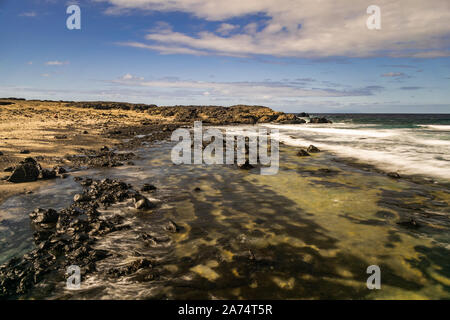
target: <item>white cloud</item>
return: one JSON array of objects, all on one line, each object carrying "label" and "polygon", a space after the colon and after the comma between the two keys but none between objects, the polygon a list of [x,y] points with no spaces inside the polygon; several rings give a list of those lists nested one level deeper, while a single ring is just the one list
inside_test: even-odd
[{"label": "white cloud", "polygon": [[338,56],[359,57],[382,56],[427,58],[449,56],[450,4],[449,0],[402,0],[398,1],[378,0],[377,5],[381,7],[382,29],[374,31],[368,30],[366,26],[368,1],[364,0],[355,0],[350,2],[326,0],[320,2],[305,0],[184,0],[96,0],[111,3],[107,13],[119,14],[125,11],[135,10],[158,11],[181,11],[209,21],[220,21],[224,23],[229,19],[249,15],[263,15],[267,17],[265,24],[258,29],[253,20],[239,32],[228,35],[203,31],[194,36],[172,31],[152,32],[147,35],[148,44],[140,43],[142,46],[165,53],[210,54],[224,54],[234,56],[259,54],[283,57],[319,57]]},{"label": "white cloud", "polygon": [[211,101],[251,101],[251,103],[277,103],[281,102],[292,101],[307,97],[331,97],[370,96],[383,89],[382,87],[374,86],[341,90],[325,86],[321,88],[314,88],[308,87],[302,82],[285,80],[283,81],[239,82],[223,82],[201,81],[173,79],[144,80],[136,81],[134,76],[127,75],[111,82],[115,84],[128,87],[147,88],[149,93],[154,92],[164,92],[172,97],[176,96],[183,97],[187,100],[191,100],[199,97],[207,97]]},{"label": "white cloud", "polygon": [[49,66],[60,66],[69,64],[70,63],[66,61],[66,62],[59,61],[55,60],[56,61],[47,61],[45,64]]},{"label": "white cloud", "polygon": [[380,76],[385,77],[401,77],[405,76],[405,74],[401,72],[391,72],[383,74]]},{"label": "white cloud", "polygon": [[138,77],[133,75],[129,73],[125,74],[124,76],[120,77],[120,79],[125,81],[138,80],[144,80],[144,78],[142,77]]},{"label": "white cloud", "polygon": [[221,34],[222,35],[228,35],[233,31],[239,28],[239,26],[238,25],[234,25],[226,23],[222,23],[216,31],[216,32]]},{"label": "white cloud", "polygon": [[19,16],[26,17],[36,17],[37,15],[37,13],[33,11],[29,12],[25,12],[20,14]]}]

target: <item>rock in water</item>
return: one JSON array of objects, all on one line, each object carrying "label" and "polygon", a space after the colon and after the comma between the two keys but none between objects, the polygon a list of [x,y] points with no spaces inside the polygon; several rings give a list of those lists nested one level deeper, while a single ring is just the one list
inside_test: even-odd
[{"label": "rock in water", "polygon": [[317,153],[321,151],[316,147],[314,145],[310,145],[307,150],[307,152],[312,153]]},{"label": "rock in water", "polygon": [[150,184],[144,184],[144,185],[141,189],[142,192],[147,192],[152,191],[157,189],[154,185]]},{"label": "rock in water", "polygon": [[84,202],[89,200],[89,199],[86,195],[82,194],[76,194],[73,199],[75,203],[76,202]]},{"label": "rock in water", "polygon": [[397,222],[397,224],[408,228],[418,228],[422,226],[414,219],[412,218],[406,221],[403,221]]},{"label": "rock in water", "polygon": [[175,233],[179,232],[180,230],[179,226],[173,221],[171,220],[170,219],[168,223],[165,227],[166,230],[170,232]]},{"label": "rock in water", "polygon": [[300,149],[297,153],[296,155],[299,156],[310,156],[310,155],[306,150],[302,149]]},{"label": "rock in water", "polygon": [[310,123],[316,124],[327,123],[332,123],[332,121],[327,119],[323,117],[319,118],[320,117],[316,117],[311,119],[310,118]]},{"label": "rock in water", "polygon": [[52,171],[46,169],[42,169],[40,173],[40,177],[43,179],[51,179],[56,178],[56,171],[52,170]]},{"label": "rock in water", "polygon": [[14,170],[11,175],[7,180],[7,181],[15,183],[28,182],[35,181],[38,179],[40,172],[39,167],[36,161],[32,158],[27,158],[19,164]]},{"label": "rock in water", "polygon": [[396,172],[391,172],[387,173],[388,176],[392,178],[397,179],[401,178],[401,176]]},{"label": "rock in water", "polygon": [[144,197],[140,197],[140,199],[135,199],[135,208],[139,210],[144,209],[150,209],[155,207],[155,205],[146,198]]},{"label": "rock in water", "polygon": [[57,211],[53,209],[49,209],[47,210],[39,208],[30,213],[29,215],[33,222],[39,224],[44,223],[42,224],[52,223],[56,223],[58,219],[58,215]]}]

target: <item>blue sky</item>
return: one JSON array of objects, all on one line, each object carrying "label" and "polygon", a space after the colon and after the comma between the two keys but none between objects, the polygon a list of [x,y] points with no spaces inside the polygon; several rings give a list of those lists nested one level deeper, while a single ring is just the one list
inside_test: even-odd
[{"label": "blue sky", "polygon": [[[307,0],[249,1],[187,0],[90,0],[82,1],[26,0],[22,1],[0,0],[1,49],[0,54],[0,96],[60,100],[96,100],[153,103],[160,105],[189,104],[215,105],[250,104],[266,105],[280,111],[297,112],[450,112],[450,5],[447,0],[417,1],[375,1],[381,9],[381,30],[368,30],[365,22],[367,18],[367,1],[357,0],[349,2],[324,1],[321,8]],[[75,3],[81,7],[81,30],[68,30],[66,26],[66,7]]]}]

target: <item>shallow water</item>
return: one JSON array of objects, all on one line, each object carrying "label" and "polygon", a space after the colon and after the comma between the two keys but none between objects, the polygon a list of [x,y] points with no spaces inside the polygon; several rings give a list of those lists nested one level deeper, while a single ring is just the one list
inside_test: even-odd
[{"label": "shallow water", "polygon": [[[173,165],[170,160],[171,143],[140,150],[137,165],[76,173],[81,176],[119,178],[139,188],[145,183],[152,183],[159,189],[147,197],[160,200],[158,208],[150,212],[138,213],[127,202],[103,211],[103,215],[122,214],[133,228],[108,234],[96,246],[115,251],[115,255],[98,263],[99,272],[82,279],[82,289],[75,291],[65,290],[63,278],[54,277],[31,292],[26,298],[113,299],[190,299],[194,298],[257,299],[361,299],[450,298],[450,251],[449,190],[441,185],[393,179],[341,161],[332,154],[326,152],[303,158],[295,157],[295,149],[285,146],[280,147],[280,170],[276,176],[261,176],[258,167],[247,172],[232,166]],[[0,237],[2,245],[7,239],[10,245],[0,247],[0,256],[4,261],[14,253],[20,254],[32,245],[27,213],[38,206],[61,208],[80,187],[70,178],[34,194],[12,198],[0,207],[1,226]],[[104,276],[101,272],[141,257],[147,257],[155,261],[153,280],[143,281],[134,275],[116,280]],[[368,290],[366,286],[366,267],[374,264],[380,266],[382,290]],[[161,227],[167,219],[172,219],[183,228],[179,234],[169,234]],[[138,237],[144,232],[167,240],[149,247]],[[423,227],[411,230],[396,224],[399,220],[414,217]],[[15,229],[10,227],[13,215],[17,216]],[[202,191],[193,191],[198,186]]]}]

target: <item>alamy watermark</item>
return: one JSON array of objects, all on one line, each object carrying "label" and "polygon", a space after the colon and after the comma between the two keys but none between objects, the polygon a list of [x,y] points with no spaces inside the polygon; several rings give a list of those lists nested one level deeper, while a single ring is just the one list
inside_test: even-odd
[{"label": "alamy watermark", "polygon": [[66,288],[70,290],[76,290],[81,288],[81,271],[79,266],[75,265],[72,265],[67,268],[67,272],[68,277],[66,281]]},{"label": "alamy watermark", "polygon": [[368,278],[366,282],[366,284],[367,288],[371,290],[376,289],[381,289],[381,270],[379,266],[377,265],[370,265],[369,267],[368,265],[366,272],[367,274],[371,274]]},{"label": "alamy watermark", "polygon": [[369,30],[381,30],[381,10],[379,6],[375,5],[371,5],[366,9],[367,14],[371,14],[370,15],[366,21],[366,25]]},{"label": "alamy watermark", "polygon": [[216,164],[236,164],[239,166],[247,164],[254,165],[261,164],[260,175],[274,175],[278,173],[279,165],[279,131],[273,128],[270,133],[270,153],[269,150],[269,135],[267,129],[263,128],[250,128],[245,130],[242,134],[238,134],[228,129],[226,130],[225,137],[221,130],[216,128],[209,128],[203,132],[202,121],[194,121],[193,140],[191,137],[191,130],[184,128],[179,128],[172,133],[171,140],[178,143],[174,146],[171,152],[171,159],[174,164],[205,164],[209,165]]},{"label": "alamy watermark", "polygon": [[66,23],[67,29],[72,30],[77,29],[75,30],[80,30],[81,28],[81,10],[79,6],[77,5],[71,5],[67,8],[66,13],[71,15],[67,18]]}]

